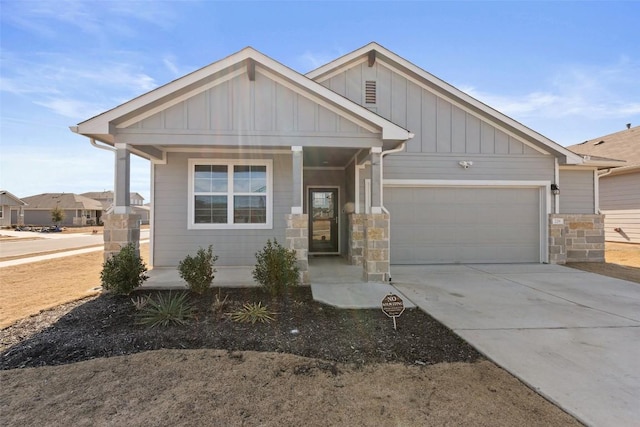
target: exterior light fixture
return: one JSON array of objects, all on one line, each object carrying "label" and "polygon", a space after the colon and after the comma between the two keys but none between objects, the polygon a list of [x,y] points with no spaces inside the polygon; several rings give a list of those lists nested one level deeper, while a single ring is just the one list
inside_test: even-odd
[{"label": "exterior light fixture", "polygon": [[466,169],[470,168],[473,164],[473,163],[474,162],[470,161],[463,160],[458,163],[462,168]]},{"label": "exterior light fixture", "polygon": [[556,184],[551,184],[551,191],[554,196],[560,194],[560,189],[558,185]]}]

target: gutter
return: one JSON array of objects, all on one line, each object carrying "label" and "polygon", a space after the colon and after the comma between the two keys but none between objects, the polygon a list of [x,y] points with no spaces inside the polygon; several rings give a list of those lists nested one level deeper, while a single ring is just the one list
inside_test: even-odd
[{"label": "gutter", "polygon": [[415,136],[413,133],[409,133],[409,138],[401,143],[398,147],[388,150],[380,152],[380,194],[381,200],[380,202],[382,211],[387,214],[389,214],[389,212],[384,206],[383,193],[384,195],[383,187],[384,183],[384,179],[383,177],[384,173],[383,160],[385,155],[401,152],[405,149],[407,141]]}]

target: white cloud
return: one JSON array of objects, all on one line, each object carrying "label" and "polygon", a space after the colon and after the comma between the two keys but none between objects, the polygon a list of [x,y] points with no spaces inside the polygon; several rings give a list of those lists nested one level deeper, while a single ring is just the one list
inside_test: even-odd
[{"label": "white cloud", "polygon": [[130,99],[158,87],[155,79],[146,73],[139,67],[123,62],[119,62],[117,58],[88,61],[72,59],[60,54],[38,54],[19,59],[10,53],[3,52],[2,77],[0,81],[0,91],[10,93],[27,99],[34,104],[48,108],[58,114],[76,119],[83,119],[119,104],[124,99]]},{"label": "white cloud", "polygon": [[322,53],[316,52],[307,51],[301,55],[297,58],[297,62],[302,70],[308,70],[310,71],[320,67],[334,60],[342,55],[342,53],[338,54],[335,52],[330,53],[324,52]]},{"label": "white cloud", "polygon": [[541,90],[522,94],[499,94],[486,92],[470,86],[459,86],[462,90],[499,111],[516,118],[560,118],[572,116],[586,119],[623,118],[640,114],[640,87],[636,78],[640,73],[640,64],[625,57],[615,64],[600,66],[590,66],[576,65],[559,68],[550,79],[546,87]]},{"label": "white cloud", "polygon": [[60,25],[79,28],[83,33],[99,37],[105,40],[110,36],[117,35],[133,37],[139,32],[139,23],[146,23],[165,29],[171,28],[175,22],[176,16],[171,2],[145,1],[99,1],[61,0],[53,1],[34,0],[15,2],[3,2],[3,7],[6,19],[16,26],[40,36],[54,38],[61,32]]}]

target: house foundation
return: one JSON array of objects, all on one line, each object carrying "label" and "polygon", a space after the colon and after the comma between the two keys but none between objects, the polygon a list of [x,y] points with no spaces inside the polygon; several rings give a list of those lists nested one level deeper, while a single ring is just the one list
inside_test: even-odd
[{"label": "house foundation", "polygon": [[363,263],[363,280],[370,282],[384,282],[388,279],[390,272],[390,247],[389,234],[390,222],[388,214],[368,214],[364,215],[364,240]]},{"label": "house foundation", "polygon": [[102,217],[104,225],[104,259],[105,261],[121,251],[122,248],[130,243],[134,243],[137,255],[139,256],[140,228],[140,224],[141,216],[136,214],[109,214]]},{"label": "house foundation", "polygon": [[299,269],[301,283],[305,284],[309,284],[309,274],[308,251],[309,246],[308,233],[308,214],[287,214],[286,219],[287,227],[285,231],[286,241],[286,249],[295,250],[296,254],[297,265]]},{"label": "house foundation", "polygon": [[549,219],[549,262],[555,264],[564,264],[568,262],[605,262],[604,215],[594,214],[550,214]]}]

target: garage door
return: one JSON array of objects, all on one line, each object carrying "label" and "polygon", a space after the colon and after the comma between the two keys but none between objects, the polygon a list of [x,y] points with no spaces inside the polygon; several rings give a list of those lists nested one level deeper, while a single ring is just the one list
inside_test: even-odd
[{"label": "garage door", "polygon": [[536,188],[469,188],[447,187],[385,187],[384,205],[390,211],[391,227],[391,264],[500,263],[540,262],[541,216],[540,190]]}]

